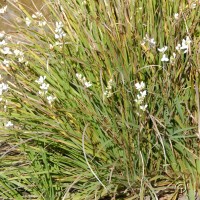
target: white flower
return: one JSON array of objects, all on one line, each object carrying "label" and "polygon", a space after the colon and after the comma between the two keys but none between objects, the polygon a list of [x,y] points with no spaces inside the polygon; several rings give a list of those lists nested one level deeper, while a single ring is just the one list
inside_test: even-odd
[{"label": "white flower", "polygon": [[38,80],[34,81],[41,85],[42,83],[43,85],[45,78],[46,80],[46,76],[40,76]]},{"label": "white flower", "polygon": [[158,51],[162,53],[164,53],[167,49],[169,47],[165,46],[162,48],[158,48]]},{"label": "white flower", "polygon": [[191,5],[191,9],[195,9],[196,7],[196,3],[192,3]]},{"label": "white flower", "polygon": [[147,104],[143,105],[140,105],[140,109],[143,111],[145,111],[147,107]]},{"label": "white flower", "polygon": [[13,51],[16,56],[23,56],[25,54],[23,52],[17,49],[16,49]]},{"label": "white flower", "polygon": [[78,73],[76,73],[76,75],[77,79],[81,81],[82,79],[82,75]]},{"label": "white flower", "polygon": [[190,45],[191,41],[192,42],[189,37],[188,35],[185,40],[184,38],[182,41],[182,45],[178,44],[176,47],[176,50],[180,53],[181,50],[183,50],[183,53],[187,53],[189,49]]},{"label": "white flower", "polygon": [[61,22],[56,22],[56,27],[55,31],[58,32],[59,32],[59,30],[63,27],[63,23]]},{"label": "white flower", "polygon": [[179,15],[180,14],[176,13],[174,15],[175,20],[178,20],[179,19]]},{"label": "white flower", "polygon": [[1,49],[1,52],[6,55],[7,54],[12,54],[12,52],[11,52],[9,47],[3,47],[5,48]]},{"label": "white flower", "polygon": [[0,86],[0,94],[1,96],[3,92],[8,90],[8,85],[4,83],[1,83]]},{"label": "white flower", "polygon": [[57,97],[54,97],[50,95],[51,96],[47,96],[47,100],[50,105],[56,98]]},{"label": "white flower", "polygon": [[55,39],[61,39],[67,35],[62,31],[60,32],[58,33],[60,34],[55,34]]},{"label": "white flower", "polygon": [[179,53],[181,49],[181,45],[179,43],[176,47],[176,49]]},{"label": "white flower", "polygon": [[56,22],[56,26],[55,31],[56,35],[55,33],[55,39],[61,39],[66,36],[66,35],[63,30],[63,28],[62,30],[63,26],[62,22]]},{"label": "white flower", "polygon": [[10,121],[8,121],[5,125],[6,128],[12,127],[13,125],[14,124]]},{"label": "white flower", "polygon": [[0,14],[4,14],[5,13],[7,9],[7,5],[3,7],[0,9]]},{"label": "white flower", "polygon": [[27,17],[26,16],[25,21],[26,25],[29,26],[30,26],[31,22],[31,20]]},{"label": "white flower", "polygon": [[4,41],[6,40],[2,40],[1,42],[0,40],[0,46],[3,46],[8,44]]},{"label": "white flower", "polygon": [[47,91],[49,87],[49,84],[43,83],[42,83],[40,87],[40,89]]},{"label": "white flower", "polygon": [[24,61],[24,57],[19,57],[18,60],[18,62],[22,63]]},{"label": "white flower", "polygon": [[0,85],[0,89],[4,90],[5,92],[8,88],[8,85],[4,83],[1,83]]},{"label": "white flower", "polygon": [[76,73],[76,76],[79,81],[86,87],[87,87],[87,88],[92,86],[92,84],[89,80],[89,82],[87,82],[85,77],[78,73]]},{"label": "white flower", "polygon": [[32,18],[37,19],[38,18],[42,18],[43,16],[44,15],[40,12],[36,12],[35,14],[32,14]]},{"label": "white flower", "polygon": [[92,84],[89,80],[89,82],[85,82],[84,84],[87,88],[92,86]]},{"label": "white flower", "polygon": [[3,62],[2,62],[4,66],[9,67],[10,61],[5,59],[4,60]]},{"label": "white flower", "polygon": [[168,62],[169,60],[166,55],[167,54],[163,54],[161,61],[164,62]]},{"label": "white flower", "polygon": [[185,51],[182,53],[187,53],[190,45],[191,41],[187,35],[186,39],[183,39],[182,42],[182,47],[181,45],[180,49]]},{"label": "white flower", "polygon": [[46,21],[38,21],[38,26],[42,27],[46,25]]},{"label": "white flower", "polygon": [[147,93],[147,91],[145,89],[144,91],[140,91],[141,98],[145,98],[145,97]]},{"label": "white flower", "polygon": [[140,83],[136,83],[135,86],[138,91],[140,91],[144,89],[145,87],[145,83],[143,81]]},{"label": "white flower", "polygon": [[149,37],[146,33],[146,36],[144,37],[142,42],[141,45],[145,45],[146,42],[148,42],[149,46],[154,48],[154,47],[156,43],[154,39],[155,38],[149,38]]},{"label": "white flower", "polygon": [[151,38],[149,41],[149,42],[151,46],[155,46],[156,43],[154,39],[155,38]]},{"label": "white flower", "polygon": [[5,35],[5,31],[1,31],[0,34],[0,39],[4,37]]}]

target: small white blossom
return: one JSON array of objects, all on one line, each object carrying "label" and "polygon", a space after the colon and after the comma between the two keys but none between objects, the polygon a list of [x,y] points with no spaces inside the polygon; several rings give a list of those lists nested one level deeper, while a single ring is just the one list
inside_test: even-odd
[{"label": "small white blossom", "polygon": [[87,87],[87,88],[92,86],[92,83],[90,81],[88,82],[87,83],[86,78],[81,75],[82,74],[76,73],[76,76],[79,81],[86,87]]},{"label": "small white blossom", "polygon": [[4,66],[9,67],[10,62],[11,61],[4,59],[2,63],[3,63]]},{"label": "small white blossom", "polygon": [[92,86],[92,84],[89,80],[89,82],[85,82],[84,84],[87,88]]},{"label": "small white blossom", "polygon": [[46,25],[46,21],[38,21],[38,26],[42,27]]},{"label": "small white blossom", "polygon": [[5,31],[1,31],[0,34],[0,39],[2,39],[5,35]]},{"label": "small white blossom", "polygon": [[5,13],[7,9],[7,5],[3,7],[0,9],[0,14],[4,14]]},{"label": "small white blossom", "polygon": [[184,53],[187,53],[190,45],[191,41],[187,35],[186,39],[183,39],[182,42],[182,46],[179,48],[182,50],[184,50]]},{"label": "small white blossom", "polygon": [[46,76],[40,76],[38,80],[34,81],[41,85],[42,83],[43,85],[45,78],[46,80]]},{"label": "small white blossom", "polygon": [[8,88],[8,85],[4,83],[1,83],[0,85],[0,89],[4,90],[5,92]]},{"label": "small white blossom", "polygon": [[56,98],[57,97],[54,97],[50,95],[51,96],[47,96],[47,100],[50,105]]},{"label": "small white blossom", "polygon": [[55,39],[61,39],[66,36],[66,35],[63,30],[63,23],[61,22],[56,22],[55,35]]},{"label": "small white blossom", "polygon": [[6,55],[7,54],[12,54],[12,52],[11,52],[9,47],[3,47],[5,48],[1,49],[1,52]]},{"label": "small white blossom", "polygon": [[37,13],[32,14],[32,18],[35,19],[42,18],[43,16],[44,15],[40,12],[35,12]]},{"label": "small white blossom", "polygon": [[49,87],[49,84],[43,83],[42,83],[40,87],[40,89],[47,91]]},{"label": "small white blossom", "polygon": [[156,42],[155,42],[154,38],[151,38],[150,41],[149,41],[151,46],[155,46]]},{"label": "small white blossom", "polygon": [[25,54],[23,52],[17,49],[16,49],[12,52],[17,56],[23,56]]},{"label": "small white blossom", "polygon": [[0,95],[4,94],[2,93],[8,90],[8,85],[4,83],[1,83],[0,86]]},{"label": "small white blossom", "polygon": [[142,104],[147,94],[147,92],[148,91],[144,90],[145,86],[145,84],[143,81],[140,83],[136,83],[135,86],[138,91],[139,91],[139,94],[137,94],[137,98],[134,100],[141,110],[145,111],[147,107],[147,105],[145,105],[143,106]]},{"label": "small white blossom", "polygon": [[82,79],[82,75],[78,73],[76,73],[76,77],[79,78],[77,79],[81,81]]},{"label": "small white blossom", "polygon": [[176,50],[180,53],[182,49],[183,53],[187,53],[190,47],[190,43],[192,42],[189,37],[188,35],[185,40],[184,38],[182,41],[182,45],[178,44],[176,47]]},{"label": "small white blossom", "polygon": [[180,14],[176,13],[174,15],[175,20],[178,20],[179,19],[179,15]]},{"label": "small white blossom", "polygon": [[4,41],[6,40],[2,40],[1,42],[0,40],[0,46],[4,46],[8,44]]},{"label": "small white blossom", "polygon": [[10,121],[8,121],[5,125],[6,128],[13,127],[13,123]]},{"label": "small white blossom", "polygon": [[154,48],[156,44],[155,40],[153,39],[155,38],[148,38],[150,37],[146,34],[145,38],[144,36],[142,43],[141,41],[141,45],[145,45],[146,41],[148,43],[150,47]]},{"label": "small white blossom", "polygon": [[19,57],[18,60],[18,62],[22,63],[23,61],[24,63],[24,57]]},{"label": "small white blossom", "polygon": [[147,107],[147,104],[143,105],[141,105],[139,106],[142,111],[145,111]]},{"label": "small white blossom", "polygon": [[143,81],[140,83],[136,83],[135,86],[138,91],[140,91],[144,89],[145,87],[145,83]]},{"label": "small white blossom", "polygon": [[162,48],[158,48],[158,51],[162,53],[164,53],[167,49],[169,47],[165,46]]},{"label": "small white blossom", "polygon": [[181,45],[179,43],[176,47],[176,49],[179,53],[181,49]]},{"label": "small white blossom", "polygon": [[18,62],[22,63],[24,60],[24,53],[21,51],[17,49],[16,48],[13,52],[15,55],[16,56],[18,57]]},{"label": "small white blossom", "polygon": [[191,5],[191,9],[195,9],[197,4],[196,3],[192,3]]},{"label": "small white blossom", "polygon": [[146,94],[147,96],[147,91],[145,89],[144,91],[140,91],[141,98],[145,98]]},{"label": "small white blossom", "polygon": [[161,61],[164,62],[168,62],[169,60],[169,58],[165,55],[167,54],[163,54]]},{"label": "small white blossom", "polygon": [[27,16],[25,19],[26,26],[27,24],[28,28],[32,22]]}]

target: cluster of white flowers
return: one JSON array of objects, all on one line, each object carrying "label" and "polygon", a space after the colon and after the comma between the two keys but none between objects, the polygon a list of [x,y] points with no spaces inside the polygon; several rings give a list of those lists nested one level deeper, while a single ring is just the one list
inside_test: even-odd
[{"label": "cluster of white flowers", "polygon": [[[21,51],[17,49],[11,49],[8,45],[12,42],[9,42],[13,39],[12,38],[11,36],[5,33],[5,31],[1,31],[0,34],[0,53],[3,54],[4,59],[1,63],[2,66],[9,67],[11,62],[13,62],[17,57],[17,62],[23,63],[24,61],[24,53]],[[13,60],[13,56],[14,54],[14,58]]]},{"label": "cluster of white flowers", "polygon": [[55,35],[55,39],[61,39],[66,36],[65,32],[63,30],[63,23],[61,22],[56,22]]},{"label": "cluster of white flowers", "polygon": [[91,87],[92,85],[92,84],[89,80],[89,82],[85,80],[87,79],[83,76],[81,75],[83,74],[76,73],[76,76],[79,81],[87,88]]},{"label": "cluster of white flowers", "polygon": [[0,9],[0,14],[4,14],[5,13],[7,9],[7,5],[1,8]]},{"label": "cluster of white flowers", "polygon": [[16,57],[18,58],[18,62],[22,63],[24,60],[24,53],[21,51],[17,49],[16,48],[13,52]]},{"label": "cluster of white flowers", "polygon": [[136,103],[142,111],[145,111],[147,108],[147,104],[143,105],[143,102],[147,94],[147,91],[145,89],[145,84],[142,80],[142,82],[138,83],[135,84],[135,88],[138,90],[139,94],[137,94],[137,98],[135,100]]},{"label": "cluster of white flowers", "polygon": [[[40,89],[38,93],[43,96],[47,94],[49,86],[49,84],[45,83],[46,76],[40,76],[39,79],[38,78],[35,82],[39,84],[40,85]],[[53,104],[51,103],[57,98],[51,95],[48,96],[46,96],[46,98],[49,104]]]},{"label": "cluster of white flowers", "polygon": [[25,22],[28,27],[30,26],[30,25],[33,21],[34,20],[40,28],[41,27],[42,27],[46,25],[47,23],[42,13],[40,12],[34,12],[36,13],[32,14],[32,19],[31,19],[28,17],[25,18]]},{"label": "cluster of white flowers", "polygon": [[49,86],[50,85],[44,82],[46,78],[46,76],[40,76],[38,80],[34,81],[36,82],[40,85],[40,89],[42,90],[39,90],[39,94],[42,95],[46,94],[48,90]]},{"label": "cluster of white flowers", "polygon": [[179,43],[176,47],[176,50],[180,53],[182,51],[184,52],[182,53],[187,53],[188,52],[190,47],[190,43],[192,42],[189,37],[188,35],[185,40],[184,38],[182,41],[182,44]]},{"label": "cluster of white flowers", "polygon": [[150,47],[150,48],[154,48],[156,44],[155,40],[153,39],[155,38],[150,38],[146,33],[146,36],[144,37],[142,42],[141,45],[145,45],[147,42],[148,44]]},{"label": "cluster of white flowers", "polygon": [[[10,55],[12,55],[12,52],[9,47],[5,46],[7,45],[6,36],[6,35],[5,31],[1,31],[0,34],[0,51],[4,56],[7,55],[5,56]],[[4,59],[1,64],[3,65],[1,66],[9,67],[10,63],[10,60],[4,58]]]},{"label": "cluster of white flowers", "polygon": [[168,48],[169,47],[165,46],[161,48],[157,48],[159,49],[157,50],[163,54],[161,60],[163,62],[168,62],[169,60],[170,59],[166,56],[165,52]]},{"label": "cluster of white flowers", "polygon": [[108,82],[108,84],[105,91],[104,92],[104,96],[106,96],[108,98],[112,96],[112,91],[113,81],[111,78]]},{"label": "cluster of white flowers", "polygon": [[161,48],[157,48],[159,49],[157,50],[163,54],[161,60],[161,62],[166,62],[170,61],[171,64],[174,64],[175,62],[176,55],[174,52],[172,56],[170,56],[170,60],[165,53],[165,52],[168,48],[169,47],[165,46]]}]

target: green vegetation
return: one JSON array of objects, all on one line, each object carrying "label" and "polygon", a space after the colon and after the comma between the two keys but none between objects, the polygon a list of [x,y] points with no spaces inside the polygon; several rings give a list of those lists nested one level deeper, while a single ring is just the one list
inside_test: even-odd
[{"label": "green vegetation", "polygon": [[158,199],[167,194],[170,199],[176,199],[183,193],[193,200],[199,191],[200,187],[200,150],[199,146],[200,130],[199,82],[199,37],[200,29],[198,25],[200,16],[199,12],[198,1],[170,0],[143,0],[139,1],[129,0],[86,0],[69,0],[51,1],[45,0],[45,7],[50,15],[46,18],[38,12],[32,16],[21,3],[15,3],[21,13],[21,18],[25,21],[22,25],[13,24],[23,41],[11,40],[2,31],[0,56],[2,71],[0,112],[1,118],[0,145],[0,197],[4,199],[73,200],[92,199],[144,199],[148,196],[154,199]]}]

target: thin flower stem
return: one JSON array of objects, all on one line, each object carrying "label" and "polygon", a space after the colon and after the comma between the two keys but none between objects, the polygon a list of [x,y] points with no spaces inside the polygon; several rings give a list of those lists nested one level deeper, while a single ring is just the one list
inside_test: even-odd
[{"label": "thin flower stem", "polygon": [[91,172],[102,186],[103,186],[103,187],[107,192],[107,188],[106,187],[98,177],[93,170],[90,165],[88,161],[87,156],[85,151],[85,147],[84,142],[85,134],[86,130],[89,125],[90,124],[87,124],[84,129],[82,136],[82,146],[84,157],[89,169],[90,169]]}]

